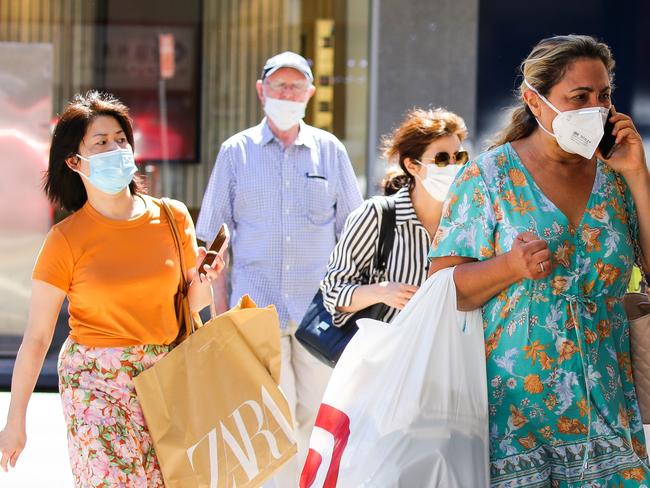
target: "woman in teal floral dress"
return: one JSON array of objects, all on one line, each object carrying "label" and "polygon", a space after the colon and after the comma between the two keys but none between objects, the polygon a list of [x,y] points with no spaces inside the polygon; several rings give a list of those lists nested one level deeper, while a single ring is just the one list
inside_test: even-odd
[{"label": "woman in teal floral dress", "polygon": [[608,47],[587,36],[560,36],[541,41],[522,64],[521,105],[514,110],[511,123],[499,137],[497,145],[470,163],[452,186],[430,255],[432,272],[454,265],[459,309],[468,310],[482,307],[485,328],[490,420],[492,487],[650,486],[646,445],[631,372],[628,324],[621,301],[636,257],[650,256],[650,178],[640,137],[630,118],[613,110],[609,115],[618,147],[608,159],[596,149],[611,102],[611,82],[614,62]]}]

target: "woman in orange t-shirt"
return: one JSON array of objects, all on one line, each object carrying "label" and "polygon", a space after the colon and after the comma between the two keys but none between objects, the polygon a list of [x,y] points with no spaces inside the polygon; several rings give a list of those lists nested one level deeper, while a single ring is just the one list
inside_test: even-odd
[{"label": "woman in orange t-shirt", "polygon": [[[158,487],[165,486],[134,388],[132,378],[165,356],[179,331],[173,303],[180,279],[179,256],[160,200],[144,195],[138,183],[133,155],[133,131],[127,108],[112,96],[91,91],[68,104],[55,129],[51,145],[45,190],[52,203],[74,213],[51,228],[34,267],[31,300],[28,323],[14,369],[11,401],[6,426],[0,433],[0,465],[5,471],[16,462],[26,442],[25,423],[27,405],[52,338],[58,313],[65,297],[69,300],[70,334],[61,351],[58,366],[60,390],[67,424],[69,453],[76,486],[105,486]],[[190,308],[196,313],[211,301],[210,283],[224,267],[220,256],[203,276],[196,272],[196,264],[206,254],[203,248],[197,250],[193,224],[186,207],[181,202],[171,201],[170,205],[182,237],[182,248],[188,271]]]}]

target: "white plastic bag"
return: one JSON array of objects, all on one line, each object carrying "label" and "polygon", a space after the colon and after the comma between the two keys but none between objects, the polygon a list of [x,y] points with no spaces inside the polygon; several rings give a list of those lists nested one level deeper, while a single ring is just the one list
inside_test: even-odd
[{"label": "white plastic bag", "polygon": [[359,331],[347,347],[333,372],[322,402],[310,442],[310,451],[301,476],[301,488],[415,487],[480,488],[489,486],[489,456],[487,392],[483,330],[479,311],[464,313],[456,311],[456,295],[452,269],[444,269],[428,279],[391,325],[367,319],[359,321]]}]

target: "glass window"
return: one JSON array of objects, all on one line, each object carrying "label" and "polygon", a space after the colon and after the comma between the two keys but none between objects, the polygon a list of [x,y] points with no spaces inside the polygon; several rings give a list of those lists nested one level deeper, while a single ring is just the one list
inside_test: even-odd
[{"label": "glass window", "polygon": [[[334,133],[346,146],[361,185],[365,189],[367,109],[368,0],[193,0],[174,2],[113,0],[49,2],[47,8],[27,8],[24,0],[4,0],[0,28],[0,165],[4,169],[0,189],[0,292],[0,388],[9,386],[11,369],[27,320],[31,272],[37,253],[50,226],[64,218],[66,214],[50,207],[41,190],[42,171],[46,169],[50,132],[57,115],[74,94],[95,88],[116,94],[130,107],[135,127],[136,159],[153,195],[163,194],[183,200],[195,216],[221,143],[235,133],[258,123],[264,115],[254,88],[266,58],[288,49],[300,53],[312,63],[317,91],[308,109],[306,122]],[[56,389],[56,355],[67,334],[67,307],[63,305],[39,387]]]},{"label": "glass window", "polygon": [[101,55],[96,60],[98,72],[98,87],[117,95],[130,108],[136,130],[136,156],[140,161],[155,162],[166,160],[185,162],[198,162],[198,153],[200,110],[200,94],[201,6],[199,0],[188,0],[181,2],[162,2],[154,0],[110,0],[104,2],[103,18],[99,19],[98,30],[103,34],[99,51]]}]

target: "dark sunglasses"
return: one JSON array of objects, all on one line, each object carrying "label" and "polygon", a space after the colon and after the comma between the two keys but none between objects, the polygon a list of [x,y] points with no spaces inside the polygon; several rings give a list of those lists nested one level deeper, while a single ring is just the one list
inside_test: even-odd
[{"label": "dark sunglasses", "polygon": [[463,165],[467,163],[469,159],[469,155],[467,151],[461,150],[453,154],[453,164],[452,161],[452,156],[447,152],[440,152],[435,155],[434,159],[429,161],[424,164],[432,163],[439,167],[445,167],[451,164]]}]

